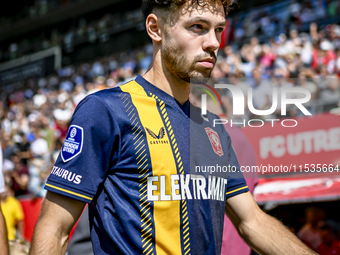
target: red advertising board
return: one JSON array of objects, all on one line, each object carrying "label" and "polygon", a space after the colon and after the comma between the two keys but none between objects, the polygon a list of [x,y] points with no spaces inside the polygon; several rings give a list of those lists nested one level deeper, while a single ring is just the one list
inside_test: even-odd
[{"label": "red advertising board", "polygon": [[320,178],[296,178],[292,179],[282,178],[261,178],[258,185],[255,190],[254,195],[256,200],[258,204],[264,204],[268,201],[275,202],[275,204],[284,204],[295,203],[310,202],[331,201],[335,200],[340,199],[340,178],[335,176],[327,178],[324,177]]},{"label": "red advertising board", "polygon": [[33,236],[33,232],[36,224],[38,220],[42,206],[42,198],[38,198],[34,200],[30,198],[20,198],[19,201],[21,204],[23,209],[24,215],[24,235],[26,240],[30,242],[31,242]]},{"label": "red advertising board", "polygon": [[[256,154],[258,166],[272,167],[279,166],[286,166],[289,172],[313,171],[317,170],[320,171],[329,168],[339,169],[338,173],[340,174],[340,116],[328,114],[322,114],[311,117],[307,117],[296,119],[297,126],[293,127],[288,127],[288,121],[282,125],[282,121],[269,122],[261,127],[245,127],[242,130],[252,144]],[[290,121],[290,126],[295,123]],[[262,174],[270,173],[274,173],[269,171]]]}]

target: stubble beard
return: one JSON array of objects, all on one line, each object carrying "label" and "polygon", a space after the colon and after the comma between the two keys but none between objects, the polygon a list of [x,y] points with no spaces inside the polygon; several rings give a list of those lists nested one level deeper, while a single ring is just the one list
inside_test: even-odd
[{"label": "stubble beard", "polygon": [[195,81],[203,81],[211,76],[212,69],[202,68],[195,66],[197,62],[201,60],[212,56],[209,53],[197,56],[196,56],[192,62],[190,63],[186,55],[175,47],[169,42],[164,47],[162,53],[162,58],[167,69],[171,74],[185,81],[190,83],[190,78],[195,79]]}]

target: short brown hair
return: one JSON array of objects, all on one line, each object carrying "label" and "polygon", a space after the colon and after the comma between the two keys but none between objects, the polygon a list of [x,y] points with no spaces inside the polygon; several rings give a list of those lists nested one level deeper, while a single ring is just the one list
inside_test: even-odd
[{"label": "short brown hair", "polygon": [[[206,0],[142,0],[142,12],[145,19],[146,19],[148,15],[154,11],[155,9],[162,10],[168,10],[173,11],[178,7],[184,4],[189,1],[193,4],[198,4],[196,5],[204,6],[208,1]],[[227,15],[229,10],[230,10],[231,5],[236,1],[233,0],[211,0],[214,1],[220,1],[224,7],[225,13]]]}]

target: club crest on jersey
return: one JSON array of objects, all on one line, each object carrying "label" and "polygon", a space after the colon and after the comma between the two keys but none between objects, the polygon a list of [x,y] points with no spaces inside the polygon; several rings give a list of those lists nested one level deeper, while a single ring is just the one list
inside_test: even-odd
[{"label": "club crest on jersey", "polygon": [[221,144],[219,137],[217,132],[212,129],[208,127],[206,127],[205,130],[208,136],[212,146],[215,153],[220,156],[220,157],[224,155]]},{"label": "club crest on jersey", "polygon": [[83,128],[76,125],[71,125],[69,128],[67,135],[62,148],[61,151],[61,158],[62,158],[64,162],[66,162],[74,158],[81,153],[83,144]]}]

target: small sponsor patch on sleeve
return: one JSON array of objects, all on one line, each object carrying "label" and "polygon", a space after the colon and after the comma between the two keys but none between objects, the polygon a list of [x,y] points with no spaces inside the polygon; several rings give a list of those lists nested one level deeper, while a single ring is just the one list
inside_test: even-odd
[{"label": "small sponsor patch on sleeve", "polygon": [[64,162],[70,161],[70,160],[74,158],[81,153],[83,144],[84,133],[83,132],[83,128],[76,125],[71,125],[69,129],[61,151],[61,157]]}]

